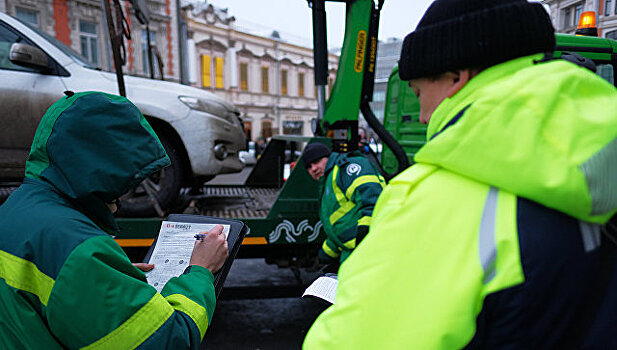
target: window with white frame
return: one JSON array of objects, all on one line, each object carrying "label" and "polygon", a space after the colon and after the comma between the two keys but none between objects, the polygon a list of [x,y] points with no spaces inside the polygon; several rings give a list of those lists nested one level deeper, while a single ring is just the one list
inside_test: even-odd
[{"label": "window with white frame", "polygon": [[150,76],[150,58],[152,58],[152,66],[154,71],[154,75],[156,78],[158,72],[157,68],[159,64],[157,58],[155,54],[156,38],[156,33],[152,31],[149,32],[150,38],[150,43],[153,49],[151,55],[148,54],[148,34],[146,30],[142,30],[142,49],[141,47],[142,54],[142,67],[145,75]]},{"label": "window with white frame", "polygon": [[583,5],[579,3],[579,4],[574,5],[574,11],[573,26],[576,26],[578,23],[581,13],[582,13]]},{"label": "window with white frame", "polygon": [[563,21],[562,26],[563,28],[567,28],[570,27],[571,23],[571,19],[572,13],[571,15],[572,10],[569,6],[568,8],[563,9]]},{"label": "window with white frame", "polygon": [[97,28],[97,23],[88,21],[80,20],[79,22],[80,40],[81,52],[83,56],[96,65],[98,65],[99,61],[98,39]]},{"label": "window with white frame", "polygon": [[248,91],[248,63],[244,62],[243,62],[241,63],[240,64],[240,90],[244,91]]},{"label": "window with white frame", "polygon": [[265,93],[269,93],[269,67],[267,66],[262,66],[261,70],[262,76],[262,92]]},{"label": "window with white frame", "polygon": [[[570,29],[577,26],[580,16],[583,11],[583,2],[578,3],[574,4],[563,9],[563,20],[562,24],[564,29]],[[608,2],[604,5],[611,6],[611,0],[605,0]],[[609,12],[604,12],[607,14]]]},{"label": "window with white frame", "polygon": [[615,31],[612,31],[605,33],[605,37],[610,39],[617,40],[617,30],[613,30]]},{"label": "window with white frame", "polygon": [[39,27],[39,13],[36,11],[19,7],[15,7],[15,13],[16,17],[22,21],[37,27]]}]

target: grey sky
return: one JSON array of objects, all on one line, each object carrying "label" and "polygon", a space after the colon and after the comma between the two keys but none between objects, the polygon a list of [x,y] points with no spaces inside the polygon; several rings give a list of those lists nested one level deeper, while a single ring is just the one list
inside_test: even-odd
[{"label": "grey sky", "polygon": [[[207,0],[215,6],[229,9],[229,14],[236,17],[238,27],[245,26],[252,29],[261,29],[261,35],[268,35],[274,30],[278,30],[283,39],[288,38],[311,45],[312,41],[312,26],[311,11],[306,0],[268,0],[264,1],[250,0]],[[417,22],[433,0],[386,0],[381,14],[380,21],[379,40],[385,40],[391,37],[402,38],[416,27]],[[326,14],[328,25],[328,47],[340,47],[343,41],[345,17],[345,4],[336,2],[326,2]]]}]

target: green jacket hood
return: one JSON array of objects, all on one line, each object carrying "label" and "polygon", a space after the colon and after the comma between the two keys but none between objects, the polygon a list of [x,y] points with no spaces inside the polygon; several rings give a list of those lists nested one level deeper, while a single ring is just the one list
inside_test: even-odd
[{"label": "green jacket hood", "polygon": [[617,139],[617,93],[612,85],[584,69],[560,60],[544,63],[536,63],[541,56],[535,55],[515,59],[487,69],[476,76],[454,96],[443,101],[433,114],[429,123],[427,136],[430,141],[415,156],[416,162],[436,165],[472,179],[500,188],[558,210],[582,220],[601,223],[607,221],[617,208]]},{"label": "green jacket hood", "polygon": [[61,98],[48,109],[38,126],[26,165],[26,178],[39,179],[51,184],[56,191],[74,200],[107,227],[115,229],[115,222],[106,204],[119,197],[138,184],[149,175],[169,165],[170,161],[156,135],[137,107],[124,97],[98,92],[84,92]]}]

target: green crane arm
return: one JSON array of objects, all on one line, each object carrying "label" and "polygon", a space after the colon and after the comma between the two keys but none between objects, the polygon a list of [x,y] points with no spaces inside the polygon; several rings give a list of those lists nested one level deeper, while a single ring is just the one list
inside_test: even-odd
[{"label": "green crane arm", "polygon": [[356,150],[358,146],[358,117],[361,112],[371,127],[394,153],[399,164],[398,173],[410,165],[402,148],[377,119],[372,112],[368,102],[372,100],[377,52],[377,38],[380,13],[384,0],[346,0],[346,17],[345,34],[336,79],[330,93],[329,99],[325,102],[325,86],[327,82],[327,51],[324,0],[308,0],[313,9],[313,24],[315,75],[315,83],[318,93],[318,117],[313,124],[314,135],[331,137],[334,151],[345,152]]}]

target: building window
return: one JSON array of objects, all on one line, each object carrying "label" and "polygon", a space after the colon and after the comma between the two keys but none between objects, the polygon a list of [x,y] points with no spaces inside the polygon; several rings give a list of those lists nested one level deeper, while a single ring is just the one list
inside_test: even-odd
[{"label": "building window", "polygon": [[22,21],[37,27],[39,27],[39,15],[37,11],[35,11],[18,7],[15,8],[16,13],[16,17]]},{"label": "building window", "polygon": [[[572,5],[568,7],[563,10],[563,29],[568,30],[577,26],[580,16],[583,11],[583,5],[580,1],[579,3]],[[612,0],[605,0],[605,7],[606,5],[605,14],[609,15],[610,7]]]},{"label": "building window", "polygon": [[210,55],[202,55],[201,57],[202,79],[202,87],[211,87],[211,59]]},{"label": "building window", "polygon": [[298,95],[302,97],[304,96],[304,73],[298,73]]},{"label": "building window", "polygon": [[269,120],[262,120],[261,127],[261,137],[264,137],[262,138],[267,139],[271,137],[273,133],[272,128],[272,122]]},{"label": "building window", "polygon": [[215,87],[219,89],[223,89],[224,87],[223,73],[224,69],[224,59],[221,57],[216,57],[215,60]]},{"label": "building window", "polygon": [[83,56],[96,65],[98,65],[99,61],[98,54],[98,44],[97,23],[93,22],[86,21],[80,20],[79,22],[80,36],[81,52]]},{"label": "building window", "polygon": [[605,16],[609,16],[611,11],[610,10],[611,0],[605,0],[605,5],[604,3],[605,9],[604,14]]},{"label": "building window", "polygon": [[302,131],[304,122],[302,121],[293,121],[285,120],[287,121],[283,121],[283,134],[300,135],[302,135]]},{"label": "building window", "polygon": [[282,70],[281,73],[281,94],[284,95],[288,95],[287,83],[288,71],[286,70]]},{"label": "building window", "polygon": [[567,7],[564,11],[563,24],[563,28],[568,28],[570,27],[572,22],[571,17],[571,8]]},{"label": "building window", "polygon": [[246,63],[240,63],[240,88],[243,92],[248,90],[248,64]]},{"label": "building window", "polygon": [[268,78],[269,68],[265,66],[261,68],[262,78],[262,92],[264,93],[268,93],[269,91],[269,82]]},{"label": "building window", "polygon": [[[614,7],[614,14],[616,14],[617,16],[617,1],[616,4]],[[611,0],[607,0],[609,1]]]},{"label": "building window", "polygon": [[579,19],[582,12],[582,8],[583,8],[582,4],[577,4],[579,5],[575,5],[574,16],[574,20],[572,25],[575,26],[578,24]]},{"label": "building window", "polygon": [[150,45],[152,48],[151,54],[149,54],[148,49],[148,33],[145,29],[142,33],[142,43],[141,47],[142,57],[142,67],[143,71],[146,76],[151,76],[150,67],[150,59],[152,59],[152,68],[154,71],[154,75],[156,75],[157,70],[156,70],[159,66],[159,62],[156,53],[156,33],[151,31],[150,33]]}]

